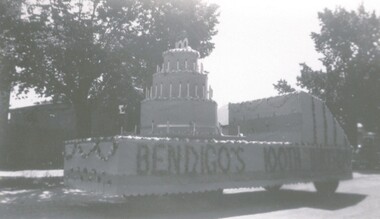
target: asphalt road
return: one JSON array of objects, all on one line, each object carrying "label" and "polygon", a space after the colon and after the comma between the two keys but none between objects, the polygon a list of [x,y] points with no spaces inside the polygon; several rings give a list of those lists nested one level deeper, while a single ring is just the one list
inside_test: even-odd
[{"label": "asphalt road", "polygon": [[59,184],[46,184],[42,186],[10,185],[0,187],[0,218],[113,218],[218,218],[380,218],[380,173],[370,173],[355,173],[353,180],[341,182],[336,194],[328,197],[318,195],[311,184],[301,184],[285,186],[279,193],[268,193],[261,189],[255,189],[225,190],[223,195],[209,194],[143,197],[126,199],[119,197],[101,197],[66,188]]}]

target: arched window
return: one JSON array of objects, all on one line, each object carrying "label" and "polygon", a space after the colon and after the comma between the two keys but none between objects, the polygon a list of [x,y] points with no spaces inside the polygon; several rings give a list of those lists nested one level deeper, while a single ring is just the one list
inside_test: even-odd
[{"label": "arched window", "polygon": [[187,38],[183,40],[183,44],[184,48],[188,47],[188,39]]},{"label": "arched window", "polygon": [[159,98],[162,98],[163,86],[162,82],[161,81],[160,88],[160,93]]},{"label": "arched window", "polygon": [[205,99],[206,99],[206,95],[205,84],[203,84],[202,89],[202,98]]},{"label": "arched window", "polygon": [[172,82],[170,82],[169,91],[169,98],[172,98]]},{"label": "arched window", "polygon": [[190,96],[190,84],[188,80],[187,85],[187,98],[191,97]]},{"label": "arched window", "polygon": [[182,83],[180,81],[179,86],[179,93],[178,97],[181,98],[182,87]]}]

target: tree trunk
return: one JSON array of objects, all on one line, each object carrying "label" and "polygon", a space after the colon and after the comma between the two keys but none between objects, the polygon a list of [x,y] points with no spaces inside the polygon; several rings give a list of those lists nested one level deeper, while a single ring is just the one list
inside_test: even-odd
[{"label": "tree trunk", "polygon": [[7,141],[8,119],[10,95],[11,89],[10,70],[9,66],[5,63],[0,63],[0,168],[5,166],[6,164],[8,154],[9,150],[7,147]]},{"label": "tree trunk", "polygon": [[76,118],[76,133],[78,138],[83,138],[90,137],[91,135],[91,107],[87,100],[83,101],[79,101],[75,103],[74,102],[74,107]]},{"label": "tree trunk", "polygon": [[349,136],[349,140],[352,146],[356,147],[358,142],[358,138],[357,123],[352,123],[350,127]]},{"label": "tree trunk", "polygon": [[347,117],[347,123],[345,129],[347,136],[348,140],[349,140],[351,145],[355,147],[357,146],[357,142],[358,134],[357,125],[358,119],[357,121],[357,116],[353,114],[352,114]]}]

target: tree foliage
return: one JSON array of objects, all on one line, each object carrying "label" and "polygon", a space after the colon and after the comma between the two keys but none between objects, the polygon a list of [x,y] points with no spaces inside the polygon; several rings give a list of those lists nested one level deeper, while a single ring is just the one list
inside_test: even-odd
[{"label": "tree foliage", "polygon": [[27,5],[27,16],[29,20],[29,24],[23,40],[28,42],[17,51],[23,56],[28,58],[19,62],[20,70],[17,74],[17,79],[22,90],[33,87],[41,94],[72,103],[76,113],[77,123],[77,133],[81,137],[90,135],[91,110],[99,104],[110,103],[116,104],[121,101],[135,102],[139,95],[139,90],[150,83],[149,79],[155,68],[161,61],[161,52],[168,48],[169,44],[174,42],[179,33],[186,32],[192,46],[200,51],[203,57],[209,55],[214,46],[210,39],[217,33],[215,29],[217,22],[217,6],[203,3],[199,0],[171,0],[167,1],[153,0],[74,0],[70,1],[58,0],[49,1],[37,1]]},{"label": "tree foliage", "polygon": [[9,0],[2,0],[0,3],[0,92],[4,95],[9,93],[12,81],[15,70],[15,66],[18,59],[18,57],[15,51],[18,45],[16,39],[17,36],[22,33],[21,6],[23,0],[17,0],[13,1]]},{"label": "tree foliage", "polygon": [[[2,151],[5,147],[5,141],[6,135],[10,96],[12,85],[13,77],[15,73],[15,69],[17,61],[19,57],[16,52],[18,45],[16,37],[23,33],[22,32],[21,5],[24,0],[1,0],[0,3],[0,156],[2,155],[5,156],[6,152]],[[4,156],[3,158],[0,157],[0,160],[4,160]]]},{"label": "tree foliage", "polygon": [[278,84],[273,84],[275,90],[277,90],[277,91],[281,96],[281,94],[285,94],[290,93],[296,91],[295,87],[294,89],[291,85],[289,85],[287,81],[283,79],[281,79],[276,83]]},{"label": "tree foliage", "polygon": [[326,101],[329,107],[342,123],[352,144],[356,144],[356,135],[357,123],[361,122],[367,130],[374,131],[379,131],[380,121],[380,19],[375,12],[367,12],[362,5],[355,11],[348,11],[342,8],[336,8],[334,11],[327,9],[318,14],[321,28],[320,33],[312,33],[311,36],[314,41],[316,51],[322,55],[321,61],[325,69],[316,71],[305,64],[301,64],[301,75],[297,78],[298,85]]}]

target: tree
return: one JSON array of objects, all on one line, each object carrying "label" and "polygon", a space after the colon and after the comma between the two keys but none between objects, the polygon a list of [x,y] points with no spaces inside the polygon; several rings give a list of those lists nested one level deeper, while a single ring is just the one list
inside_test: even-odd
[{"label": "tree", "polygon": [[22,28],[21,11],[21,6],[24,0],[2,0],[0,3],[0,156],[5,156],[0,158],[0,162],[5,160],[6,150],[6,132],[7,130],[10,94],[12,86],[13,76],[15,73],[15,69],[16,63],[19,58],[15,52],[18,45],[15,39],[15,37],[21,33]]},{"label": "tree", "polygon": [[305,64],[301,64],[301,74],[297,79],[299,86],[306,89],[311,93],[325,100],[329,107],[342,123],[352,144],[356,146],[357,123],[361,122],[367,130],[375,131],[379,131],[380,119],[380,19],[375,12],[367,12],[362,5],[355,11],[348,11],[339,7],[333,11],[326,9],[317,15],[320,21],[321,29],[320,33],[312,33],[311,36],[315,44],[316,51],[322,55],[321,61],[325,69],[316,71]]},{"label": "tree", "polygon": [[294,92],[297,90],[294,88],[290,85],[289,85],[287,81],[283,79],[281,79],[276,83],[278,84],[273,84],[275,90],[277,90],[280,95],[283,94],[292,93],[290,92]]},{"label": "tree", "polygon": [[91,111],[99,102],[110,101],[117,102],[119,97],[114,95],[122,93],[124,99],[130,97],[136,98],[136,92],[149,83],[148,79],[161,59],[161,52],[167,48],[168,44],[173,42],[177,32],[185,31],[189,33],[190,42],[205,56],[212,51],[213,45],[210,41],[212,36],[216,34],[215,27],[217,20],[217,7],[213,5],[207,5],[198,0],[187,1],[183,0],[158,1],[146,0],[80,0],[74,1],[52,0],[46,4],[39,2],[28,5],[29,31],[21,37],[29,40],[18,52],[28,58],[19,63],[21,69],[17,74],[17,78],[21,91],[33,86],[41,94],[66,101],[73,105],[76,115],[78,137],[85,137],[91,135]]}]

